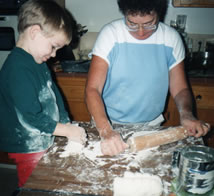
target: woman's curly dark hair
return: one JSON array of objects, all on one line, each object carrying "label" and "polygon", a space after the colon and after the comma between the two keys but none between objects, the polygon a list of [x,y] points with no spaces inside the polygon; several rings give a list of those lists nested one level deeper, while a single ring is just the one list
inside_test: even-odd
[{"label": "woman's curly dark hair", "polygon": [[123,15],[128,15],[126,14],[135,15],[141,15],[150,14],[152,10],[153,11],[156,12],[160,20],[164,20],[163,19],[166,13],[168,2],[168,0],[117,0],[119,8]]}]

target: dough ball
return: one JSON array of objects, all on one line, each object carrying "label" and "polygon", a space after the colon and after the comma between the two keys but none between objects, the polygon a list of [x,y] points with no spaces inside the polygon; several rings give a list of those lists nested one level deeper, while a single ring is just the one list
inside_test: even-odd
[{"label": "dough ball", "polygon": [[114,180],[113,186],[114,196],[132,196],[130,195],[139,196],[161,196],[161,195],[163,191],[163,186],[160,177],[153,175],[149,174],[133,173],[129,172],[125,172],[124,175],[124,177],[116,177]]}]

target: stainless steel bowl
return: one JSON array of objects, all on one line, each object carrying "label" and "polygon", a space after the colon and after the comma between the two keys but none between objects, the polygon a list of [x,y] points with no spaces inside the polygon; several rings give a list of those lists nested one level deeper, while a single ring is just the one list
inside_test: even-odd
[{"label": "stainless steel bowl", "polygon": [[193,146],[188,146],[182,149],[181,152],[179,162],[179,173],[178,178],[179,186],[183,187],[184,190],[191,193],[196,194],[204,194],[211,190],[213,188],[214,182],[214,149],[205,146],[199,145],[191,145]]}]

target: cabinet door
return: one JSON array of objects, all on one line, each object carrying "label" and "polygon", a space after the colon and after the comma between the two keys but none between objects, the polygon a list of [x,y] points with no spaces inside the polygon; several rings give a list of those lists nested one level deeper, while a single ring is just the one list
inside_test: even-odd
[{"label": "cabinet door", "polygon": [[86,77],[74,77],[70,76],[70,77],[57,76],[56,78],[57,82],[62,94],[64,97],[66,107],[72,119],[72,120],[79,121],[90,121],[90,117],[85,101],[85,91]]},{"label": "cabinet door", "polygon": [[[195,100],[196,114],[199,119],[209,123],[214,127],[214,87],[212,86],[197,86],[193,85],[192,87],[194,99]],[[179,118],[179,114],[173,99],[170,95],[169,97],[164,114],[166,121],[163,125],[168,126],[174,126],[179,125],[180,121]]]},{"label": "cabinet door", "polygon": [[204,137],[203,138],[206,145],[214,148],[214,86],[197,86],[192,85],[194,86],[192,87],[196,105],[197,109],[197,118],[208,123],[210,123],[210,124],[212,128],[210,132]]},{"label": "cabinet door", "polygon": [[214,7],[214,0],[173,0],[172,3],[174,7],[211,7],[209,8]]},{"label": "cabinet door", "polygon": [[163,114],[165,119],[165,123],[164,121],[163,126],[176,126],[180,125],[180,120],[178,111],[174,101],[172,97],[170,96],[169,95],[166,105],[165,112]]},{"label": "cabinet door", "polygon": [[82,101],[68,101],[68,110],[71,116],[74,121],[78,121],[89,122],[91,119],[85,103],[84,100]]},{"label": "cabinet door", "polygon": [[209,123],[213,126],[214,126],[214,91],[214,87],[210,86],[204,87],[206,86],[193,86],[193,92],[196,104],[197,110],[197,117],[201,120],[205,121]]}]

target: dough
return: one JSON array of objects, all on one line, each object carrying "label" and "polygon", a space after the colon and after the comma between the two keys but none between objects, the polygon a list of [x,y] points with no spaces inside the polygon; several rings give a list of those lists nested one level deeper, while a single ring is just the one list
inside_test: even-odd
[{"label": "dough", "polygon": [[130,195],[137,196],[159,196],[161,195],[163,191],[163,186],[160,177],[153,175],[149,174],[133,173],[129,172],[125,172],[124,175],[124,177],[116,177],[114,180],[113,186],[114,196],[132,196]]},{"label": "dough", "polygon": [[60,154],[60,157],[67,157],[71,155],[73,155],[80,154],[82,151],[84,147],[84,145],[80,143],[73,141],[68,141],[68,143],[65,147],[64,151]]}]

